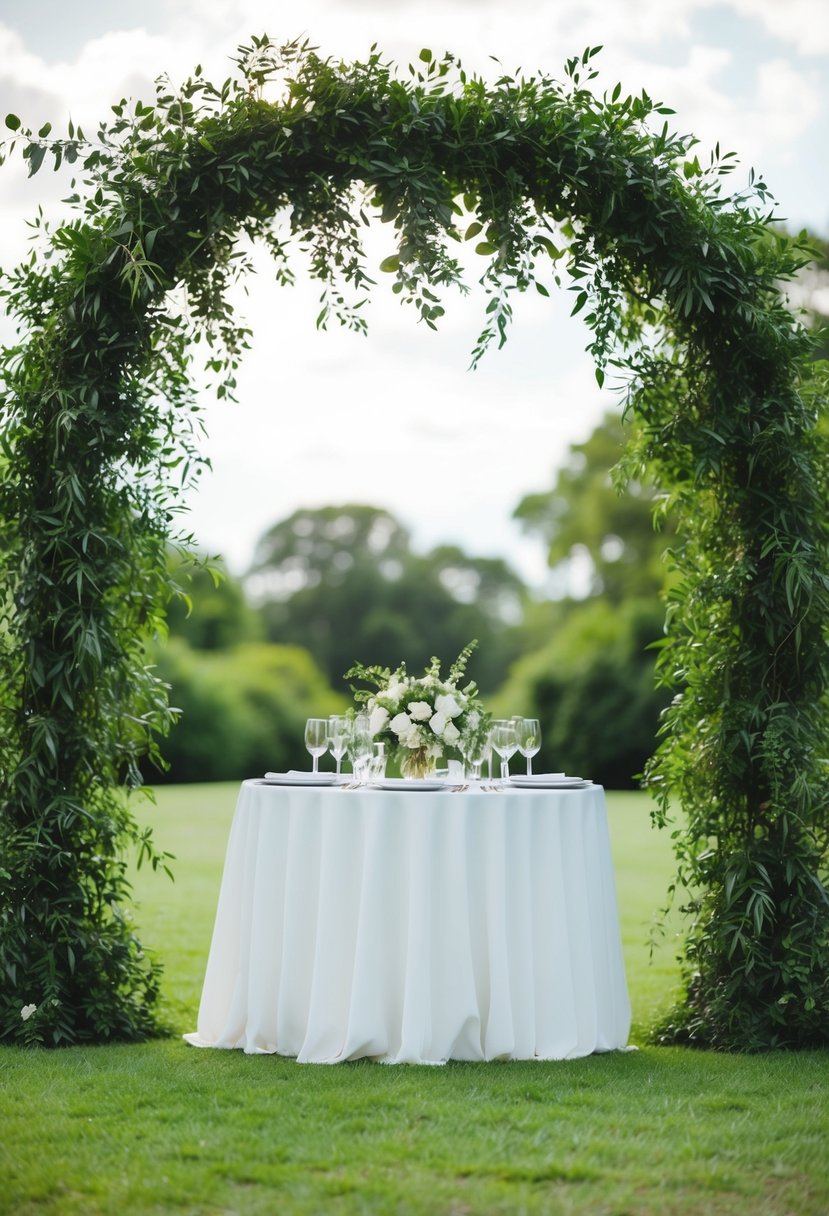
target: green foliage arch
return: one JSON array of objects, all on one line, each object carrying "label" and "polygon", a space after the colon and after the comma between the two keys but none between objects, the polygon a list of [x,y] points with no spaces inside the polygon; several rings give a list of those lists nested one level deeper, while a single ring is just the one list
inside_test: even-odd
[{"label": "green foliage arch", "polygon": [[54,159],[83,167],[75,218],[44,234],[35,254],[3,282],[5,301],[20,323],[20,343],[4,352],[0,484],[2,599],[0,1038],[53,1043],[140,1037],[157,1030],[158,969],[147,962],[126,913],[125,847],[135,842],[153,864],[164,864],[133,817],[125,792],[142,785],[138,763],[170,720],[163,688],[144,662],[144,638],[161,628],[169,583],[165,555],[179,486],[198,473],[198,415],[189,376],[191,351],[200,342],[225,394],[249,335],[233,316],[225,289],[246,267],[244,236],[270,248],[280,282],[290,284],[289,240],[299,242],[324,290],[320,317],[363,329],[362,302],[372,285],[360,240],[365,215],[379,215],[394,236],[382,269],[425,325],[439,322],[447,289],[461,281],[456,242],[470,240],[482,258],[488,303],[474,358],[505,338],[516,290],[548,292],[565,276],[589,328],[599,382],[609,364],[626,381],[626,404],[642,435],[628,471],[648,465],[679,528],[660,670],[676,690],[648,776],[664,822],[671,799],[682,808],[675,847],[693,918],[685,947],[686,987],[664,1036],[717,1047],[751,1049],[827,1042],[829,1035],[829,905],[825,890],[828,814],[826,770],[827,598],[824,464],[815,425],[823,384],[808,360],[811,340],[789,311],[780,287],[809,257],[802,245],[770,234],[763,183],[742,194],[727,194],[728,155],[701,166],[690,139],[673,134],[650,98],[594,93],[593,48],[568,63],[563,80],[503,77],[492,86],[426,51],[403,80],[375,53],[355,66],[320,60],[306,44],[276,50],[259,38],[241,52],[239,77],[217,88],[198,75],[175,93],[162,81],[154,105],[119,105],[91,140],[71,128],[65,140],[6,121],[32,172]]}]

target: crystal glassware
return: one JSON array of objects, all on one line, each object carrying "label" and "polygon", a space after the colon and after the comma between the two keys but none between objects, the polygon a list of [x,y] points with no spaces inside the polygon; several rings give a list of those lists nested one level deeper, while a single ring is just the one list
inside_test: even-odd
[{"label": "crystal glassware", "polygon": [[336,763],[336,773],[340,774],[342,760],[346,753],[348,747],[349,733],[349,718],[344,715],[331,715],[328,719],[328,729],[327,736],[328,748]]},{"label": "crystal glassware", "polygon": [[317,774],[319,757],[325,753],[328,747],[328,718],[309,718],[306,723],[305,732],[305,746],[312,757],[312,771]]},{"label": "crystal glassware", "polygon": [[481,773],[482,765],[488,755],[491,763],[491,744],[488,734],[484,736],[476,735],[463,743],[463,763],[465,779],[477,782],[481,781]]},{"label": "crystal glassware", "polygon": [[518,750],[526,760],[528,777],[532,775],[532,757],[536,755],[540,749],[541,739],[540,721],[536,718],[515,717],[514,721],[515,725]]},{"label": "crystal glassware", "polygon": [[373,753],[373,741],[370,729],[368,714],[360,713],[353,719],[349,736],[348,751],[351,760],[352,770],[357,780],[361,781],[365,780]]},{"label": "crystal glassware", "polygon": [[490,727],[483,741],[481,762],[487,764],[487,779],[492,780],[492,754],[493,750],[492,743],[492,727]]},{"label": "crystal glassware", "polygon": [[385,778],[386,764],[386,760],[385,747],[384,743],[380,742],[372,744],[372,753],[368,761],[368,776],[370,781],[377,781]]},{"label": "crystal glassware", "polygon": [[492,732],[492,747],[501,759],[501,778],[506,781],[509,777],[509,760],[514,754],[518,747],[515,724],[512,720],[502,719],[493,721]]}]

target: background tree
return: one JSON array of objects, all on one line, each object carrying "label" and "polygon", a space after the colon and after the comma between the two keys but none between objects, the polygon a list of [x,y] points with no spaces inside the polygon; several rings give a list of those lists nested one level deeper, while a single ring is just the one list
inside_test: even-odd
[{"label": "background tree", "polygon": [[300,648],[260,643],[244,643],[222,650],[197,651],[180,639],[172,638],[154,654],[157,674],[171,687],[171,702],[179,712],[179,721],[159,748],[166,767],[147,774],[152,783],[233,780],[306,766],[309,759],[303,743],[306,717],[342,712],[347,700],[333,691],[309,654]]},{"label": "background tree", "polygon": [[638,787],[643,769],[653,752],[661,713],[670,698],[665,690],[654,687],[654,652],[647,650],[663,629],[664,609],[657,599],[632,599],[616,605],[601,596],[578,602],[564,601],[544,606],[548,642],[517,660],[507,682],[491,703],[496,714],[520,713],[539,717],[542,730],[542,747],[538,762],[539,771],[562,771],[589,777],[614,790]]},{"label": "background tree", "polygon": [[262,621],[248,601],[242,582],[230,574],[222,558],[199,561],[171,552],[169,562],[171,577],[178,591],[170,600],[167,610],[167,626],[170,636],[180,638],[195,650],[220,650],[243,643],[259,641],[264,637]]},{"label": "background tree", "polygon": [[346,690],[342,675],[356,661],[395,667],[404,658],[414,670],[425,665],[433,654],[449,662],[473,636],[480,642],[472,661],[471,673],[485,692],[501,684],[519,645],[515,626],[520,621],[525,590],[522,580],[499,558],[472,558],[456,546],[441,546],[422,556],[412,551],[409,532],[387,511],[362,504],[298,510],[272,527],[258,543],[247,584],[264,620],[268,639],[307,648],[335,688]]},{"label": "background tree", "polygon": [[541,720],[543,743],[540,763],[593,777],[610,788],[635,787],[655,746],[661,713],[670,699],[665,690],[655,687],[653,643],[662,636],[665,609],[659,596],[667,575],[663,552],[674,531],[670,523],[656,531],[653,520],[656,492],[647,479],[632,478],[625,487],[614,473],[624,458],[629,435],[618,414],[608,413],[585,441],[573,445],[550,490],[526,495],[513,513],[525,528],[547,544],[549,565],[571,577],[589,570],[585,596],[532,605],[525,622],[525,650],[495,702],[496,711],[532,714]]},{"label": "background tree", "polygon": [[623,460],[631,435],[618,414],[609,412],[584,442],[572,445],[563,467],[557,472],[552,489],[526,495],[513,513],[525,530],[539,537],[547,545],[549,565],[554,568],[574,563],[574,559],[590,562],[589,595],[601,595],[615,604],[632,597],[654,598],[664,586],[666,574],[664,552],[675,530],[670,519],[658,531],[653,522],[657,493],[652,484],[638,477],[614,477],[614,472]]}]

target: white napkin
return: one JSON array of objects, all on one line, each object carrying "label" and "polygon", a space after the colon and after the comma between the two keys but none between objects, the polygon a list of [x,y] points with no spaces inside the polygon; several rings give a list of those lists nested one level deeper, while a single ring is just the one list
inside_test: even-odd
[{"label": "white napkin", "polygon": [[265,780],[278,781],[293,780],[300,782],[327,784],[332,784],[338,779],[334,772],[319,772],[315,773],[302,770],[289,770],[285,772],[267,772],[263,775]]},{"label": "white napkin", "polygon": [[510,779],[513,780],[519,780],[523,782],[531,782],[548,783],[551,781],[558,781],[568,779],[564,772],[556,773],[534,773],[530,775],[522,774],[513,774]]}]

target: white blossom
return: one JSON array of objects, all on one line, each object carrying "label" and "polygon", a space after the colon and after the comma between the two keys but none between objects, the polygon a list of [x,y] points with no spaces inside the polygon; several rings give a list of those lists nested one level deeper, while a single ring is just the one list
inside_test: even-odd
[{"label": "white blossom", "polygon": [[443,713],[436,712],[432,717],[429,723],[429,726],[436,735],[442,736],[447,724],[447,720]]},{"label": "white blossom", "polygon": [[460,732],[451,720],[446,725],[442,736],[445,742],[451,746],[456,744],[460,738]]},{"label": "white blossom", "polygon": [[21,1009],[21,1015],[22,1020],[27,1021],[37,1010],[37,1005],[33,1004],[28,1004]]},{"label": "white blossom", "polygon": [[456,717],[462,713],[462,707],[458,703],[454,695],[450,694],[440,694],[435,699],[435,709],[447,719],[451,719]]},{"label": "white blossom", "polygon": [[389,719],[389,711],[385,708],[381,706],[375,706],[371,711],[369,721],[369,729],[372,736],[377,735],[385,726]]},{"label": "white blossom", "polygon": [[408,714],[404,712],[399,712],[389,723],[389,728],[401,739],[410,732],[413,724],[411,719]]},{"label": "white blossom", "polygon": [[430,718],[433,712],[432,707],[427,701],[413,701],[408,704],[407,709],[412,719],[416,721],[424,721]]}]

